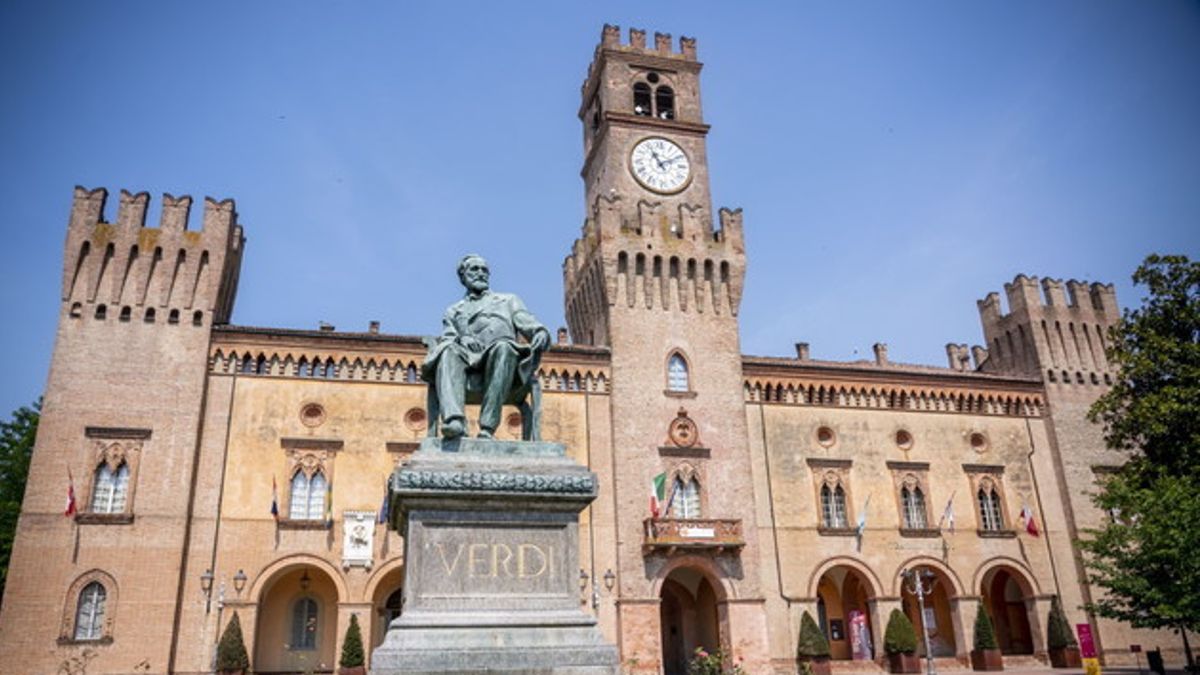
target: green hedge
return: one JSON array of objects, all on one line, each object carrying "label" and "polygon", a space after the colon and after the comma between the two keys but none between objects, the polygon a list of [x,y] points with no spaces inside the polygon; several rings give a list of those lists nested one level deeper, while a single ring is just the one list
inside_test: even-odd
[{"label": "green hedge", "polygon": [[885,632],[884,643],[884,649],[887,654],[915,654],[917,647],[917,639],[913,625],[906,615],[898,609],[893,609],[889,617]]}]

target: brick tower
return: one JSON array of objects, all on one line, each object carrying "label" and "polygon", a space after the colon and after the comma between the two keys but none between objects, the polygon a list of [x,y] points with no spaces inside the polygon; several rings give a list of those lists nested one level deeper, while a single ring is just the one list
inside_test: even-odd
[{"label": "brick tower", "polygon": [[[116,222],[104,222],[105,190],[76,188],[65,244],[60,316],[35,450],[9,574],[0,639],[0,653],[23,656],[29,672],[52,672],[66,657],[80,653],[76,645],[97,646],[94,669],[100,672],[132,672],[142,659],[154,673],[171,670],[183,578],[183,558],[191,527],[195,460],[200,443],[208,349],[212,325],[227,322],[233,307],[243,241],[233,202],[205,199],[202,229],[187,229],[192,198],[164,195],[160,227],[144,227],[148,195],[121,192]],[[64,518],[68,480],[73,484],[78,514]],[[113,627],[119,627],[121,650],[113,653],[102,646],[117,639]],[[79,617],[92,606],[104,606],[104,615]],[[92,605],[91,594],[103,593],[105,602]],[[58,636],[41,634],[46,626],[58,627]],[[116,612],[130,616],[115,624]],[[57,637],[57,652],[46,651]]]},{"label": "brick tower", "polygon": [[[672,650],[690,652],[684,633],[706,635],[706,645],[718,639],[754,665],[767,659],[766,620],[758,577],[758,550],[746,423],[742,398],[742,376],[737,317],[745,269],[741,211],[721,209],[714,228],[705,147],[709,126],[703,121],[695,40],[682,37],[675,52],[669,35],[657,34],[649,47],[644,30],[630,30],[628,44],[621,43],[618,27],[605,26],[582,89],[583,165],[587,213],[583,231],[563,265],[567,322],[575,342],[610,347],[612,368],[611,409],[613,475],[605,477],[616,491],[614,543],[618,564],[617,636],[623,656],[657,672],[659,662],[673,673]],[[663,472],[675,501],[664,519],[694,527],[703,537],[682,547],[659,546],[647,501],[651,479]],[[715,598],[712,625],[674,626],[663,608],[668,586],[680,580],[702,605],[706,582]]]}]

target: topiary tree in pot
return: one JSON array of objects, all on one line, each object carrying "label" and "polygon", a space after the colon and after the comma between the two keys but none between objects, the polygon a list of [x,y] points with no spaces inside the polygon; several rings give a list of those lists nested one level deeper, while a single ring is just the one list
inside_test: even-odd
[{"label": "topiary tree in pot", "polygon": [[993,625],[985,609],[981,604],[978,609],[974,629],[974,648],[970,654],[972,668],[977,671],[998,671],[1003,670],[1003,661],[997,642]]},{"label": "topiary tree in pot", "polygon": [[893,609],[889,617],[884,636],[884,650],[888,657],[889,671],[893,673],[920,673],[920,660],[916,657],[917,639],[913,625],[906,615],[899,609]]},{"label": "topiary tree in pot", "polygon": [[811,615],[806,610],[802,616],[797,645],[797,659],[799,667],[799,672],[815,675],[830,675],[829,659],[830,655],[829,645],[824,635]]},{"label": "topiary tree in pot", "polygon": [[356,614],[352,614],[343,642],[341,656],[339,662],[339,675],[366,675],[364,650],[361,633]]},{"label": "topiary tree in pot", "polygon": [[233,617],[227,625],[218,644],[216,664],[216,671],[222,675],[244,675],[250,666],[247,651],[245,646],[238,613],[234,612]]},{"label": "topiary tree in pot", "polygon": [[1079,649],[1074,634],[1057,597],[1052,600],[1047,625],[1047,646],[1051,665],[1056,668],[1079,668],[1081,664]]}]

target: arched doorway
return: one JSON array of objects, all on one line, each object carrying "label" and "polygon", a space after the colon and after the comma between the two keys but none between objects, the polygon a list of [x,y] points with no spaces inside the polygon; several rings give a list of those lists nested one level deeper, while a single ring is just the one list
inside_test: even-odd
[{"label": "arched doorway", "polygon": [[915,570],[922,581],[925,594],[923,599],[924,609],[922,614],[912,581],[908,578],[901,578],[901,603],[904,612],[913,625],[917,635],[918,653],[922,658],[925,654],[924,635],[923,631],[928,628],[931,651],[934,657],[955,657],[957,645],[954,633],[952,611],[949,599],[954,590],[952,583],[944,572],[929,566],[916,566]]},{"label": "arched doorway", "polygon": [[1000,566],[991,570],[983,576],[982,588],[983,604],[994,624],[997,641],[1002,653],[1006,655],[1026,655],[1035,652],[1031,632],[1027,599],[1033,594],[1025,579],[1006,567]]},{"label": "arched doorway", "polygon": [[717,593],[704,574],[693,568],[684,567],[672,571],[664,582],[660,594],[660,625],[663,654],[663,666],[665,675],[686,675],[688,662],[698,647],[711,652],[720,648],[720,634],[717,607]]},{"label": "arched doorway", "polygon": [[374,585],[371,599],[374,610],[370,639],[371,647],[378,647],[384,640],[388,626],[392,620],[399,616],[402,606],[404,567],[401,565],[389,570],[381,570],[382,575]]},{"label": "arched doorway", "polygon": [[817,587],[819,620],[830,646],[831,658],[837,660],[869,660],[875,657],[872,643],[876,628],[872,625],[868,603],[874,596],[872,586],[860,572],[847,565],[837,565],[826,571],[821,577]]},{"label": "arched doorway", "polygon": [[299,563],[280,571],[267,582],[259,599],[258,619],[255,635],[255,654],[253,663],[256,673],[332,672],[336,665],[335,655],[337,610],[339,601],[337,586],[327,573],[318,567]]}]

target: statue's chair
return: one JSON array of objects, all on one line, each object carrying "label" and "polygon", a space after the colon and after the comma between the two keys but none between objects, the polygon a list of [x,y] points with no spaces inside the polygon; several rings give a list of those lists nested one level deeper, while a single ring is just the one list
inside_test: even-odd
[{"label": "statue's chair", "polygon": [[[503,404],[516,406],[521,415],[522,425],[522,440],[531,441],[540,441],[541,398],[542,396],[540,380],[534,372],[525,384],[521,385],[515,382],[505,399]],[[436,388],[433,384],[427,384],[427,412],[428,416],[427,437],[437,437],[440,427],[440,403]],[[466,382],[465,403],[469,405],[477,405],[481,403],[484,389],[484,378],[482,372],[468,372]],[[425,337],[421,339],[428,350],[437,344],[438,337]]]}]

